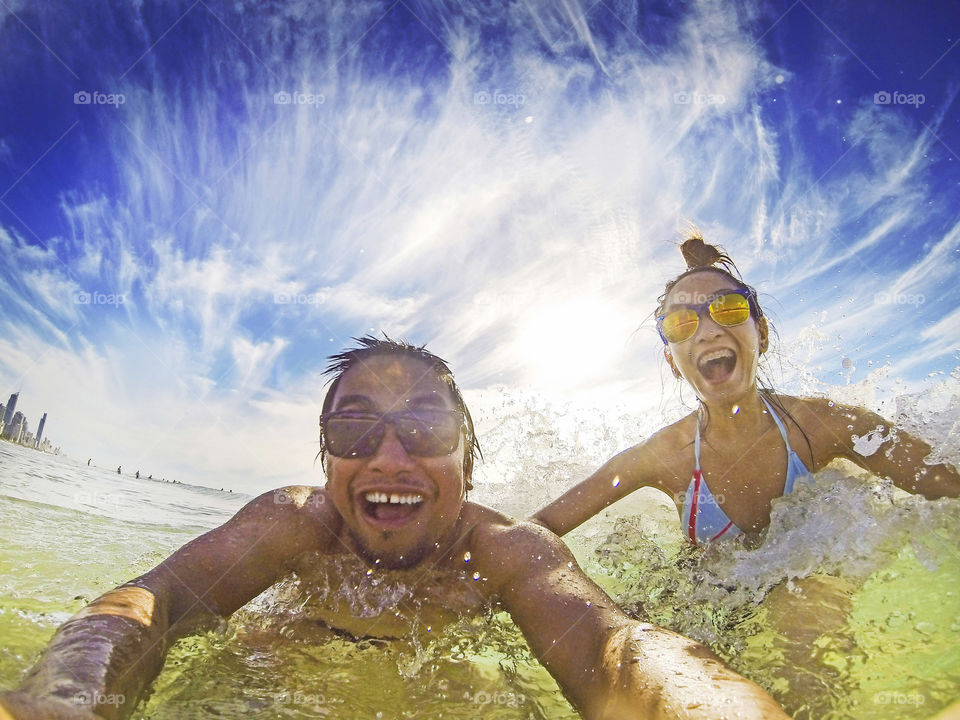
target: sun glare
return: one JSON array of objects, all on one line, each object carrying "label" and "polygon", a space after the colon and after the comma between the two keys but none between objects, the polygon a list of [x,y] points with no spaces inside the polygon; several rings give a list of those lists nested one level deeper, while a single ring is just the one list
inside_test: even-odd
[{"label": "sun glare", "polygon": [[519,362],[525,367],[528,383],[542,387],[573,389],[583,384],[599,380],[608,375],[618,359],[630,330],[624,318],[619,315],[611,302],[594,297],[567,300],[532,308],[521,322],[520,331],[516,344],[516,352]]}]

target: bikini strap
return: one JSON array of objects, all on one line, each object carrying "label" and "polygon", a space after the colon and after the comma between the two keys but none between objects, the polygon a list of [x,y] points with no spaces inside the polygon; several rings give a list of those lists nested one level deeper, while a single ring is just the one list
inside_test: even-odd
[{"label": "bikini strap", "polygon": [[784,441],[788,455],[792,452],[785,426],[772,406],[762,394],[759,396],[767,408],[770,414],[774,420]]},{"label": "bikini strap", "polygon": [[698,408],[696,415],[695,453],[695,472],[701,472],[700,455],[701,440],[700,423],[700,409]]}]

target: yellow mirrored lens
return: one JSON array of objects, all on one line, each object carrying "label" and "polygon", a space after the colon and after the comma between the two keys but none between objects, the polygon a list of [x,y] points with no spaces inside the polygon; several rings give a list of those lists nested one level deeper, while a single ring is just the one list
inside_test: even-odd
[{"label": "yellow mirrored lens", "polygon": [[719,324],[725,326],[733,326],[743,323],[748,319],[750,312],[749,302],[744,296],[737,294],[728,294],[716,298],[709,306],[710,317]]},{"label": "yellow mirrored lens", "polygon": [[664,337],[670,342],[681,342],[692,337],[696,331],[699,321],[696,311],[686,308],[676,310],[669,313],[664,317],[661,328]]}]

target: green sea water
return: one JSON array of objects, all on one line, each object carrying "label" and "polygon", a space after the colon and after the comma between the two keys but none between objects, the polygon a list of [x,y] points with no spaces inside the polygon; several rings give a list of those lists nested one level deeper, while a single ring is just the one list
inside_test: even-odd
[{"label": "green sea water", "polygon": [[[927,719],[960,696],[960,558],[955,541],[960,501],[929,502],[832,470],[817,488],[777,502],[768,539],[757,549],[735,545],[706,553],[685,545],[676,527],[675,513],[661,497],[640,497],[636,508],[599,518],[568,538],[583,567],[629,611],[707,643],[737,670],[766,688],[798,719]],[[268,591],[214,631],[181,640],[168,654],[166,666],[132,717],[153,719],[226,718],[576,718],[552,679],[532,657],[519,631],[504,614],[462,621],[427,639],[404,641],[353,640],[298,620],[278,606],[275,591]],[[24,450],[0,448],[0,687],[14,688],[61,622],[97,595],[153,567],[179,546],[230,516],[248,498],[186,486],[141,485]]]}]

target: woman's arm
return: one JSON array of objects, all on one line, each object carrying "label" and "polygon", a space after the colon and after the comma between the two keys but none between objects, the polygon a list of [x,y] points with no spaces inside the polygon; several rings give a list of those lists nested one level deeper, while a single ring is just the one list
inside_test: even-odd
[{"label": "woman's arm", "polygon": [[678,423],[663,430],[647,440],[615,456],[590,476],[535,513],[530,520],[547,528],[557,535],[562,536],[580,525],[613,503],[641,487],[650,486],[656,487],[674,496],[683,490],[672,464],[681,448],[679,439],[682,434],[677,428]]},{"label": "woman's arm", "polygon": [[[812,427],[818,446],[828,448],[827,460],[842,457],[875,474],[889,478],[899,487],[909,492],[923,495],[929,499],[960,496],[960,475],[955,468],[945,464],[926,464],[925,460],[932,452],[928,443],[901,429],[879,415],[863,408],[833,404],[823,399],[807,399],[806,406],[813,417],[813,422],[805,422],[803,427]],[[864,439],[872,433],[873,442],[881,441],[873,453],[865,454],[857,451],[854,446],[854,435],[861,443],[874,444]]]}]

